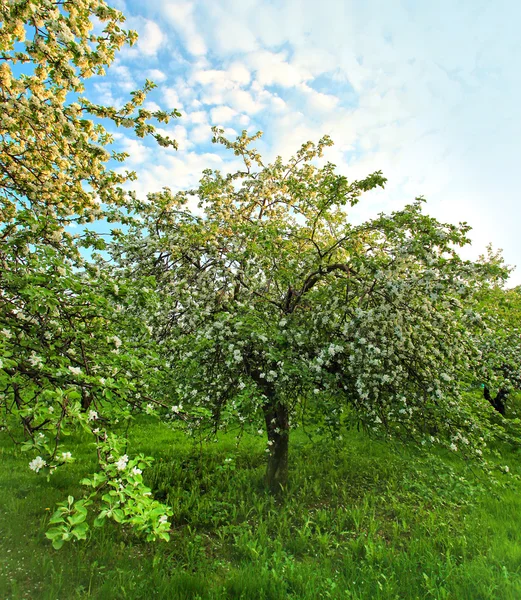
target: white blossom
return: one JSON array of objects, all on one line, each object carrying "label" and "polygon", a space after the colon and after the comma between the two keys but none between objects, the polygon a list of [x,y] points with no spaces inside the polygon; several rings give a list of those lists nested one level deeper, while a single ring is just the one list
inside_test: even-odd
[{"label": "white blossom", "polygon": [[38,473],[40,469],[46,466],[46,462],[39,456],[38,456],[29,463],[29,468],[37,473]]},{"label": "white blossom", "polygon": [[29,363],[34,367],[40,367],[43,365],[43,361],[41,357],[39,356],[33,351],[28,359]]},{"label": "white blossom", "polygon": [[122,345],[122,341],[121,340],[118,336],[114,335],[113,337],[108,340],[113,342],[116,348],[118,348]]},{"label": "white blossom", "polygon": [[121,456],[116,463],[116,465],[117,469],[121,471],[125,469],[129,460],[127,455],[126,454],[122,456]]}]

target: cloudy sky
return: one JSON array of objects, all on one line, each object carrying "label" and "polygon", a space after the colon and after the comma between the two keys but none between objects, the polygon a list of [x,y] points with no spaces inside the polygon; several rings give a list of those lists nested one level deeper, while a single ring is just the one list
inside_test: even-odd
[{"label": "cloudy sky", "polygon": [[336,143],[327,155],[351,180],[380,169],[388,179],[386,190],[371,193],[356,209],[354,220],[397,209],[420,195],[427,197],[426,211],[443,220],[471,223],[473,243],[466,256],[477,257],[489,242],[503,250],[507,263],[518,266],[511,281],[521,285],[521,207],[518,177],[521,173],[521,38],[519,31],[521,4],[518,0],[321,0],[199,0],[191,3],[168,0],[115,0],[110,2],[128,15],[127,25],[141,34],[137,46],[122,51],[106,79],[92,82],[100,99],[118,104],[148,77],[159,85],[150,98],[151,107],[178,108],[184,116],[165,129],[179,141],[179,151],[166,150],[122,136],[117,140],[130,154],[130,164],[138,173],[140,194],[167,186],[177,190],[196,184],[203,168],[231,169],[232,160],[211,143],[210,125],[223,125],[231,136],[243,129],[265,132],[257,147],[268,156],[289,156],[304,142],[328,133]]}]

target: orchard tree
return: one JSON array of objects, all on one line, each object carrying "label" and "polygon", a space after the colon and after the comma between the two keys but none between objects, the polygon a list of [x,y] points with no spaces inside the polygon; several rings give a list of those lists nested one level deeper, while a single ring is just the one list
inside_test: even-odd
[{"label": "orchard tree", "polygon": [[481,310],[484,320],[487,324],[487,330],[486,335],[482,335],[480,348],[482,353],[481,370],[484,397],[493,407],[496,411],[505,417],[508,398],[512,393],[521,389],[521,288],[506,289],[498,284],[485,290],[481,302]]},{"label": "orchard tree", "polygon": [[455,249],[468,243],[468,224],[446,225],[422,213],[422,198],[401,210],[353,226],[348,214],[363,193],[384,185],[386,180],[379,171],[360,181],[350,181],[330,163],[318,167],[317,161],[331,141],[325,136],[318,144],[306,143],[291,160],[264,164],[245,131],[234,143],[215,130],[215,140],[244,160],[244,170],[228,175],[206,169],[196,190],[174,193],[166,188],[134,206],[143,219],[113,246],[113,253],[127,279],[154,276],[163,302],[146,318],[173,370],[175,412],[192,419],[192,427],[209,424],[216,430],[232,423],[258,433],[267,432],[268,458],[266,481],[273,492],[287,485],[289,435],[292,425],[309,415],[336,431],[349,410],[370,430],[385,430],[390,434],[411,436],[424,444],[438,443],[479,456],[491,431],[477,416],[488,411],[484,401],[476,406],[460,391],[460,375],[473,367],[480,353],[469,331],[479,327],[479,316],[474,312],[474,292],[485,279],[484,266],[461,260]]},{"label": "orchard tree", "polygon": [[[79,426],[94,437],[101,470],[85,484],[93,488],[91,495],[76,502],[69,499],[54,515],[49,536],[56,547],[73,538],[86,537],[86,509],[99,491],[102,497],[97,525],[106,517],[132,524],[151,538],[168,536],[167,509],[151,498],[140,472],[149,461],[146,457],[127,458],[124,442],[112,433],[110,425],[130,418],[133,408],[146,407],[144,373],[162,372],[147,329],[129,315],[128,304],[147,302],[152,297],[145,290],[133,290],[84,258],[87,252],[105,247],[102,238],[84,228],[95,220],[124,221],[128,197],[121,186],[135,174],[112,169],[109,161],[122,162],[126,156],[111,149],[112,136],[106,127],[125,127],[140,137],[153,136],[161,146],[175,146],[175,142],[160,135],[150,121],[166,122],[180,113],[144,110],[143,105],[148,91],[155,86],[149,81],[120,108],[99,104],[84,96],[84,81],[93,75],[102,76],[123,44],[134,44],[138,35],[122,28],[124,16],[101,0],[1,0],[0,9],[0,261],[0,424],[28,453],[29,468],[48,475],[74,458],[63,444],[64,435]],[[81,233],[72,235],[68,227],[76,225]]]}]

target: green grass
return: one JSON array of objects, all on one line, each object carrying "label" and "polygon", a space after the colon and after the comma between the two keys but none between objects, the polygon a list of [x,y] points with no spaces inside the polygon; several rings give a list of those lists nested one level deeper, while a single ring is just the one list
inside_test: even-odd
[{"label": "green grass", "polygon": [[[93,532],[88,541],[66,545],[61,551],[54,551],[44,536],[50,511],[69,494],[81,495],[78,479],[95,468],[91,449],[79,439],[71,442],[71,450],[78,460],[55,474],[49,483],[28,470],[28,456],[14,452],[7,439],[1,437],[0,456],[0,599],[34,599],[65,600],[81,598],[114,599],[312,599],[391,599],[520,600],[521,594],[521,485],[514,481],[511,488],[484,486],[484,476],[477,473],[471,484],[461,480],[461,474],[469,475],[461,461],[451,456],[429,456],[411,447],[369,439],[363,433],[351,432],[343,442],[316,441],[312,445],[302,433],[294,433],[291,442],[291,485],[283,501],[267,495],[263,487],[265,441],[260,437],[244,439],[238,449],[231,435],[201,448],[149,418],[133,431],[132,450],[156,455],[157,461],[146,475],[157,496],[175,509],[171,542],[147,545],[129,531],[112,524]],[[516,472],[520,455],[506,450],[501,462]]]}]

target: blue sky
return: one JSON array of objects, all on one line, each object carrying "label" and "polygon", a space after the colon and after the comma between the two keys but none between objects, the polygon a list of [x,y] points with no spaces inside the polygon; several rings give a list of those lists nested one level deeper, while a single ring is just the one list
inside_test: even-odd
[{"label": "blue sky", "polygon": [[520,266],[513,274],[512,284],[521,284],[521,200],[517,180],[521,170],[521,38],[519,31],[521,4],[518,0],[468,0],[428,2],[424,0],[284,0],[201,0],[196,2],[112,0],[128,17],[127,25],[141,35],[136,47],[122,51],[105,79],[91,82],[100,100],[119,103],[148,76],[159,85],[150,97],[151,107],[179,108],[184,116],[164,129],[179,141],[179,152],[161,149],[119,134],[118,143],[130,153],[129,165],[138,173],[137,191],[142,194],[167,186],[177,190],[196,184],[203,168],[233,169],[235,162],[210,143],[210,125],[223,125],[231,135],[244,129],[264,131],[263,141],[256,146],[269,156],[289,156],[304,142],[328,133],[336,143],[327,156],[352,180],[381,168],[389,181],[384,191],[373,192],[355,208],[354,221],[399,208],[421,194],[427,198],[426,211],[443,220],[471,223],[473,244],[465,256],[477,257],[489,242],[503,250],[507,263]]}]

